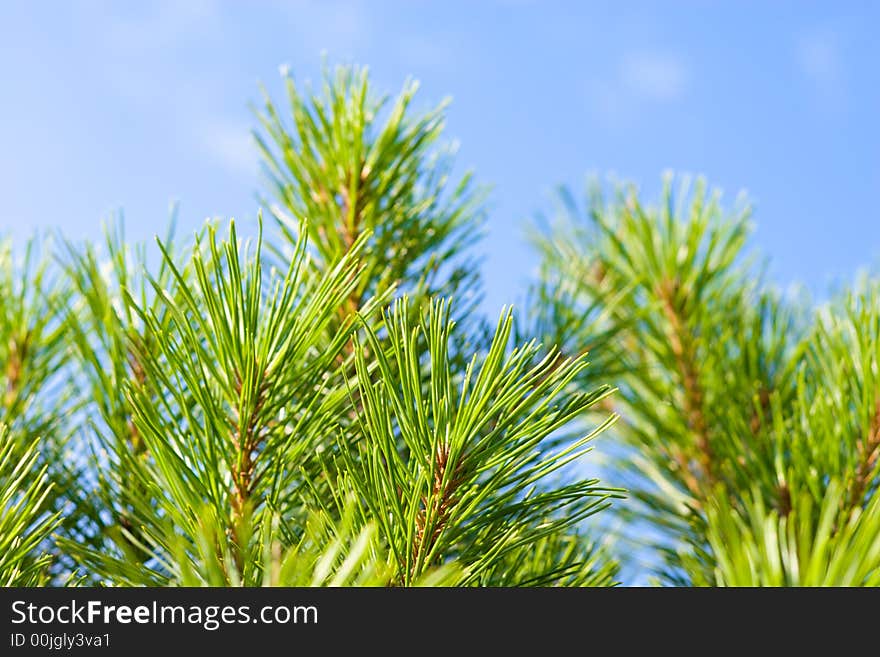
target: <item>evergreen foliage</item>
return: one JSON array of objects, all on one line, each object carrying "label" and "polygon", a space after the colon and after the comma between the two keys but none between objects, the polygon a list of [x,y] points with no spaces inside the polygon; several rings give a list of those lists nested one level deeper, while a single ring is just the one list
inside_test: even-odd
[{"label": "evergreen foliage", "polygon": [[[147,247],[126,242],[121,220],[109,223],[104,245],[61,243],[50,269],[64,282],[43,311],[26,314],[52,357],[35,372],[34,398],[65,405],[8,415],[46,423],[4,439],[5,509],[28,511],[3,526],[16,547],[2,567],[8,582],[71,581],[115,586],[224,585],[607,585],[615,583],[616,563],[584,535],[580,521],[605,508],[618,493],[565,467],[586,454],[590,440],[615,419],[609,413],[574,443],[560,442],[561,430],[610,393],[606,384],[581,393],[570,384],[587,365],[585,358],[539,357],[539,344],[512,338],[512,313],[505,312],[494,332],[476,312],[480,286],[470,248],[479,235],[484,210],[468,175],[452,183],[450,157],[437,143],[443,126],[443,106],[416,117],[409,108],[416,86],[409,84],[390,109],[372,96],[365,71],[342,69],[326,78],[323,97],[301,95],[289,78],[290,115],[283,120],[268,96],[257,133],[274,196],[272,234],[264,236],[262,219],[252,239],[239,237],[240,224],[208,223],[190,243],[170,235],[157,241],[158,263],[150,268]],[[61,487],[52,478],[52,464],[76,463],[84,469]],[[66,531],[48,501],[54,495],[69,512],[76,531]],[[69,453],[56,457],[55,439],[63,436]],[[22,291],[42,283],[33,275]],[[53,395],[50,379],[66,394]]]},{"label": "evergreen foliage", "polygon": [[[818,307],[768,286],[748,247],[749,207],[742,201],[729,208],[700,180],[693,189],[668,179],[657,205],[644,204],[634,187],[591,188],[585,206],[563,191],[560,216],[532,234],[543,263],[523,317],[505,309],[495,325],[481,317],[476,250],[484,217],[483,194],[468,175],[455,177],[450,149],[441,145],[445,104],[418,115],[411,82],[392,103],[372,91],[366,70],[344,67],[326,74],[317,94],[286,77],[286,110],[265,94],[254,133],[268,182],[264,203],[272,217],[246,237],[242,222],[209,222],[189,240],[169,234],[153,246],[128,243],[121,219],[108,223],[103,245],[62,241],[55,248],[0,248],[0,585],[93,584],[112,586],[608,586],[647,559],[658,582],[681,585],[875,585],[880,583],[880,286],[870,279]],[[583,472],[595,438],[612,458],[601,482]]]},{"label": "evergreen foliage", "polygon": [[51,515],[46,512],[46,501],[52,491],[52,484],[48,481],[46,464],[38,468],[39,455],[34,444],[28,445],[21,451],[22,445],[9,438],[7,429],[4,425],[0,430],[0,471],[3,475],[0,481],[0,586],[33,586],[45,583],[51,558],[42,548],[41,543],[57,525],[59,520],[58,512]]},{"label": "evergreen foliage", "polygon": [[[689,585],[867,585],[876,583],[880,556],[880,527],[875,494],[880,450],[878,375],[880,306],[874,282],[813,311],[801,300],[780,294],[765,284],[746,248],[749,210],[743,203],[728,211],[701,180],[690,193],[684,180],[676,193],[670,178],[657,206],[645,206],[634,188],[620,188],[609,202],[594,185],[584,210],[567,194],[561,219],[534,237],[542,252],[545,279],[537,295],[554,299],[537,313],[539,326],[572,353],[587,347],[613,361],[616,380],[620,389],[613,402],[623,417],[614,432],[620,443],[614,477],[631,492],[630,532],[645,532],[646,522],[664,559],[659,575],[668,582]],[[580,384],[589,387],[600,368],[585,371]]]},{"label": "evergreen foliage", "polygon": [[361,274],[344,310],[356,313],[363,301],[395,288],[419,298],[443,295],[468,302],[461,314],[470,316],[479,300],[478,271],[468,248],[481,236],[483,191],[474,188],[471,174],[452,180],[453,146],[441,143],[446,102],[420,116],[412,117],[411,106],[419,84],[409,81],[389,108],[387,97],[374,97],[366,69],[340,67],[333,73],[326,71],[320,94],[301,91],[288,74],[284,74],[290,116],[286,120],[265,90],[263,107],[255,111],[261,128],[254,132],[274,202],[268,202],[282,234],[282,250],[298,244],[301,218],[308,217],[307,227],[317,269],[325,269],[340,259],[364,233],[370,236],[361,258]]}]

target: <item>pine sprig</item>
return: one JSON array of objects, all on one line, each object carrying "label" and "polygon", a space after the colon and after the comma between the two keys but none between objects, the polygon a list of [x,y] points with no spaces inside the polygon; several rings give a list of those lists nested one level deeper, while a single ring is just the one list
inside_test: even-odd
[{"label": "pine sprig", "polygon": [[[43,477],[51,484],[39,498],[45,506],[39,510],[49,514],[60,513],[61,521],[58,532],[78,536],[96,510],[87,498],[80,496],[78,486],[84,465],[77,453],[70,416],[76,412],[77,405],[65,378],[66,328],[60,310],[68,291],[65,283],[51,265],[49,243],[31,239],[18,251],[9,240],[0,241],[0,424],[9,427],[2,441],[7,468],[13,468],[17,462],[31,464],[19,472],[22,477],[17,483],[18,491],[7,491],[10,496],[17,492],[30,499],[30,489],[43,490]],[[47,534],[39,550],[53,552],[52,574],[62,576],[70,561],[52,545]],[[5,471],[0,474],[0,486],[9,485]],[[47,563],[41,556],[35,556],[36,562]]]},{"label": "pine sprig", "polygon": [[[125,392],[130,383],[146,391],[155,389],[136,350],[151,351],[155,346],[155,338],[139,318],[136,307],[159,311],[160,299],[153,294],[147,275],[147,252],[144,244],[131,245],[125,240],[124,220],[120,217],[105,224],[103,245],[64,243],[56,261],[74,293],[65,302],[62,311],[71,363],[67,373],[73,388],[79,392],[77,420],[80,434],[88,441],[82,452],[88,456],[89,467],[83,471],[76,486],[84,498],[97,501],[97,513],[93,513],[74,539],[76,554],[88,550],[126,558],[134,569],[151,556],[144,548],[134,510],[147,493],[135,474],[150,457],[142,435],[133,420],[133,410]],[[171,270],[163,260],[154,278],[165,288],[171,284]],[[173,215],[164,244],[172,248],[175,222]]]},{"label": "pine sprig", "polygon": [[[253,252],[238,237],[232,222],[227,240],[220,240],[213,225],[198,237],[185,266],[181,267],[163,242],[159,243],[169,281],[148,277],[153,299],[146,305],[124,287],[125,301],[152,342],[132,340],[126,345],[142,369],[144,377],[125,380],[125,399],[132,426],[144,443],[143,458],[133,457],[128,444],[122,443],[112,459],[138,484],[131,489],[132,528],[122,528],[126,540],[151,556],[153,566],[144,569],[145,584],[173,576],[163,564],[178,550],[181,535],[194,546],[204,531],[205,514],[210,514],[210,526],[224,527],[241,576],[254,577],[256,573],[242,571],[247,565],[238,531],[267,508],[290,524],[303,504],[296,493],[314,450],[328,439],[323,421],[340,414],[348,395],[324,384],[352,330],[352,319],[328,342],[326,329],[356,282],[358,245],[325,276],[316,277],[308,266],[304,236],[286,272],[263,272],[260,234]],[[120,566],[120,555],[111,555],[101,568],[99,551],[83,554],[90,568],[109,576]]]},{"label": "pine sprig", "polygon": [[[535,365],[536,342],[509,348],[513,322],[511,312],[503,313],[487,354],[473,357],[461,378],[450,367],[449,344],[454,325],[445,302],[435,302],[413,322],[404,299],[396,303],[385,319],[388,348],[367,325],[367,340],[356,343],[357,387],[363,407],[357,456],[342,452],[349,483],[359,494],[364,516],[376,522],[391,554],[396,582],[406,585],[418,579],[426,569],[454,561],[465,569],[461,583],[514,583],[511,571],[498,565],[550,540],[557,540],[583,519],[606,507],[615,493],[590,479],[547,487],[552,475],[589,451],[592,438],[614,420],[608,416],[594,431],[559,449],[553,441],[554,433],[585,413],[611,391],[606,386],[587,393],[570,393],[568,386],[586,365],[585,358],[565,359],[553,353]],[[377,363],[372,377],[369,361]]]},{"label": "pine sprig", "polygon": [[[747,208],[726,213],[701,182],[691,195],[684,185],[677,195],[668,181],[658,206],[644,207],[633,190],[622,191],[610,204],[594,194],[585,220],[580,211],[536,238],[544,254],[544,271],[557,280],[568,280],[571,309],[557,303],[538,315],[544,327],[561,335],[568,350],[588,345],[617,360],[621,393],[616,399],[622,418],[615,431],[626,446],[618,450],[616,474],[632,492],[635,503],[628,507],[634,533],[653,525],[665,580],[677,584],[742,585],[864,585],[876,580],[875,540],[878,529],[873,511],[880,439],[877,386],[880,302],[871,288],[833,303],[833,311],[812,314],[810,309],[767,288],[746,254]],[[587,322],[577,322],[576,312],[588,307]]]},{"label": "pine sprig", "polygon": [[47,584],[52,556],[47,550],[50,534],[59,526],[61,511],[52,511],[49,502],[54,491],[48,475],[48,465],[39,466],[39,454],[37,441],[21,445],[11,438],[5,425],[0,425],[0,586],[33,586]]},{"label": "pine sprig", "polygon": [[479,300],[479,272],[468,249],[481,237],[484,193],[474,187],[471,174],[452,180],[452,148],[438,146],[444,125],[445,103],[415,118],[410,107],[419,85],[409,81],[390,107],[386,97],[374,97],[366,69],[339,67],[334,73],[325,72],[320,94],[300,89],[289,75],[284,75],[289,112],[281,112],[264,90],[263,108],[256,111],[260,127],[254,132],[274,201],[271,206],[284,242],[289,247],[299,242],[300,221],[306,219],[316,268],[326,270],[349,250],[362,235],[369,234],[357,283],[351,292],[344,312],[356,312],[366,300],[394,288],[407,293],[415,301],[438,294],[454,295],[468,304],[461,309],[471,314]]}]

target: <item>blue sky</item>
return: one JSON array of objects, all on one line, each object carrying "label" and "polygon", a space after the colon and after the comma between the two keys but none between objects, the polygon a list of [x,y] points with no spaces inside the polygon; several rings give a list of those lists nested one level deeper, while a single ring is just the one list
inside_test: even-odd
[{"label": "blue sky", "polygon": [[73,239],[98,237],[102,218],[115,209],[125,209],[129,237],[144,239],[164,230],[170,200],[180,200],[180,229],[191,232],[209,215],[254,219],[259,175],[248,131],[253,122],[246,103],[256,99],[260,79],[280,98],[279,65],[287,64],[298,80],[319,77],[323,52],[329,61],[369,64],[378,88],[397,92],[408,74],[422,80],[421,107],[452,95],[447,135],[460,141],[459,162],[492,187],[485,271],[488,311],[518,299],[535,262],[523,238],[523,226],[536,210],[549,208],[552,188],[561,183],[580,187],[587,172],[630,180],[655,193],[664,169],[703,174],[731,200],[744,189],[755,203],[755,245],[774,262],[770,274],[782,285],[801,279],[816,291],[878,260],[880,216],[874,203],[880,184],[880,43],[876,38],[880,4],[868,2],[566,2],[218,2],[193,0],[184,2],[0,2],[0,230],[19,240],[37,230],[60,228]]}]

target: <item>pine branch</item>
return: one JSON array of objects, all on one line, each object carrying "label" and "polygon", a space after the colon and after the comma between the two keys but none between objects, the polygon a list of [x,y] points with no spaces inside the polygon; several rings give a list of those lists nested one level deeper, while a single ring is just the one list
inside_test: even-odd
[{"label": "pine branch", "polygon": [[[363,404],[357,455],[341,452],[349,484],[358,491],[363,517],[376,523],[383,540],[389,544],[396,584],[412,585],[427,569],[454,562],[465,569],[460,584],[484,582],[491,572],[499,575],[506,560],[551,536],[561,537],[581,520],[605,508],[616,491],[601,488],[594,479],[550,486],[548,477],[587,452],[592,438],[614,420],[608,417],[592,432],[562,449],[554,449],[552,437],[609,394],[607,387],[581,394],[567,394],[567,386],[586,364],[583,359],[557,363],[555,354],[536,362],[539,344],[509,346],[513,323],[510,313],[503,314],[486,357],[473,356],[460,382],[450,368],[449,346],[454,326],[444,302],[435,302],[416,320],[411,322],[407,299],[401,299],[385,317],[388,349],[368,324],[366,343],[356,343],[357,389]],[[369,377],[370,363],[376,363],[377,378]],[[560,580],[570,571],[558,570]]]},{"label": "pine branch", "polygon": [[[536,239],[544,254],[545,280],[573,281],[565,292],[571,304],[556,304],[540,321],[572,351],[589,344],[621,361],[618,437],[627,443],[616,457],[615,473],[630,489],[637,504],[624,511],[636,523],[650,522],[660,537],[653,546],[664,561],[663,579],[674,584],[743,585],[863,585],[874,580],[877,565],[871,556],[849,570],[842,565],[860,549],[874,555],[877,528],[873,514],[880,439],[880,380],[877,375],[880,358],[880,293],[873,285],[834,301],[829,310],[812,311],[768,290],[744,256],[745,214],[725,215],[701,184],[690,197],[684,188],[676,198],[668,182],[658,206],[644,207],[632,191],[621,192],[610,205],[594,194],[586,223],[573,201],[567,200],[568,223],[549,228]],[[577,321],[585,308],[587,321]]]},{"label": "pine branch", "polygon": [[0,586],[33,586],[46,584],[52,557],[47,551],[50,533],[59,526],[61,511],[53,511],[47,503],[53,493],[48,474],[48,465],[39,466],[38,440],[22,446],[9,434],[6,425],[0,425]]},{"label": "pine branch", "polygon": [[[161,313],[158,296],[151,298],[146,275],[146,252],[143,245],[130,245],[125,242],[124,222],[121,216],[104,224],[104,253],[96,245],[65,242],[57,260],[74,293],[66,300],[63,315],[69,351],[73,357],[67,373],[81,397],[79,402],[83,409],[80,432],[90,438],[92,455],[90,466],[78,484],[84,496],[97,501],[101,511],[92,517],[78,538],[85,548],[122,556],[137,564],[149,559],[134,507],[137,502],[150,496],[135,473],[149,462],[150,457],[125,391],[129,385],[148,397],[155,393],[139,354],[152,352],[155,347],[154,339],[139,320],[134,309],[134,299],[155,313]],[[161,263],[157,278],[166,288],[170,281],[170,269]],[[173,239],[175,220],[173,214],[165,243]]]},{"label": "pine branch", "polygon": [[[41,499],[44,506],[37,510],[50,516],[57,512],[62,514],[59,532],[78,535],[95,511],[88,499],[81,499],[76,488],[82,465],[68,418],[78,410],[64,378],[65,330],[59,311],[61,301],[69,292],[51,266],[46,242],[42,244],[34,239],[26,242],[22,250],[16,251],[10,241],[0,241],[0,395],[0,425],[8,425],[4,448],[10,448],[9,459],[27,461],[33,448],[36,461],[22,471],[22,480],[17,484],[22,492],[34,487],[39,489],[44,475],[48,484]],[[56,548],[47,535],[39,549],[51,552],[51,575],[61,577],[69,562]]]},{"label": "pine branch", "polygon": [[676,451],[675,457],[684,477],[687,486],[697,501],[703,486],[712,486],[715,481],[714,462],[715,456],[712,449],[708,424],[704,412],[704,393],[700,383],[696,349],[691,334],[686,328],[687,323],[681,315],[676,301],[679,291],[679,283],[674,280],[663,280],[658,287],[656,293],[660,300],[662,310],[669,326],[669,341],[681,382],[683,394],[683,407],[689,428],[693,434],[699,455],[700,473],[696,476],[690,472],[691,468],[683,453]]},{"label": "pine branch", "polygon": [[[357,256],[365,240],[320,278],[308,268],[306,238],[302,238],[285,274],[273,269],[267,277],[262,268],[262,234],[258,236],[254,253],[239,239],[233,222],[227,240],[220,240],[213,225],[199,236],[184,267],[161,241],[163,278],[146,276],[153,295],[136,298],[130,288],[122,288],[126,306],[151,341],[127,340],[125,345],[142,371],[125,385],[125,406],[144,445],[143,457],[134,462],[126,442],[109,441],[114,463],[125,467],[134,484],[122,493],[130,507],[131,521],[122,531],[123,538],[158,566],[143,569],[142,583],[169,582],[175,575],[171,567],[182,535],[192,547],[204,539],[203,522],[225,529],[214,545],[224,557],[225,573],[252,582],[262,574],[249,551],[249,531],[262,531],[260,523],[251,528],[253,520],[281,516],[291,548],[309,500],[303,496],[304,481],[316,477],[315,449],[328,444],[326,421],[338,421],[346,411],[347,394],[326,384],[333,380],[336,358],[351,337],[353,318],[332,337],[326,331],[357,282]],[[124,570],[129,581],[137,581],[136,573],[123,568],[124,554],[83,549],[77,555],[90,570],[114,577]]]},{"label": "pine branch", "polygon": [[857,441],[857,465],[849,488],[848,503],[849,508],[856,508],[862,504],[864,495],[870,484],[880,456],[880,398],[875,404],[875,410],[866,437]]},{"label": "pine branch", "polygon": [[361,310],[364,301],[397,288],[416,301],[440,294],[457,296],[471,312],[479,298],[479,281],[476,267],[466,251],[481,237],[483,191],[474,190],[469,173],[456,182],[451,182],[451,150],[437,145],[443,132],[445,103],[421,116],[413,115],[410,107],[419,85],[408,82],[389,108],[385,97],[374,98],[366,69],[339,67],[334,74],[325,73],[322,95],[302,93],[291,77],[284,77],[291,115],[284,118],[265,91],[263,109],[255,111],[261,128],[254,132],[275,201],[271,206],[283,239],[290,245],[298,240],[298,223],[307,217],[316,270],[325,272],[365,234],[369,235],[357,284],[338,313],[341,321]]}]

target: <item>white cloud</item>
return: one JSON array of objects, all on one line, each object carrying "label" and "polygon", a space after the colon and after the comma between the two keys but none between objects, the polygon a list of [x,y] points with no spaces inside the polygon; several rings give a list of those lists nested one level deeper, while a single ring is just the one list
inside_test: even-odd
[{"label": "white cloud", "polygon": [[[143,6],[133,5],[134,10],[130,6],[124,15],[106,13],[105,24],[103,30],[106,37],[116,51],[126,53],[136,53],[142,51],[152,51],[173,46],[191,37],[193,33],[215,26],[219,19],[218,8],[215,0],[188,0],[184,2],[168,0],[163,0]],[[143,7],[147,7],[147,11],[142,11]]]},{"label": "white cloud", "polygon": [[258,172],[258,154],[251,135],[249,126],[224,120],[214,120],[203,123],[198,134],[199,146],[204,153],[229,173],[241,177],[254,178]]},{"label": "white cloud", "polygon": [[841,60],[839,46],[839,41],[836,34],[827,32],[816,32],[802,35],[797,41],[795,48],[795,56],[796,62],[803,74],[821,89],[831,92],[837,86],[840,80],[841,68]]},{"label": "white cloud", "polygon": [[633,52],[627,54],[623,59],[620,66],[620,81],[623,88],[638,98],[660,102],[676,101],[682,97],[686,89],[688,78],[687,68],[681,59],[671,54],[659,52]]},{"label": "white cloud", "polygon": [[658,50],[628,52],[605,64],[600,65],[598,70],[609,72],[592,77],[586,84],[586,102],[597,117],[610,124],[624,124],[637,118],[638,108],[646,103],[667,104],[678,102],[686,96],[690,80],[690,71],[685,61],[675,54]]},{"label": "white cloud", "polygon": [[152,3],[109,3],[104,0],[95,0],[83,5],[89,21],[94,27],[95,46],[100,52],[100,70],[108,86],[121,97],[139,106],[148,106],[158,98],[177,97],[192,90],[192,83],[183,88],[169,72],[180,68],[180,51],[198,43],[213,43],[221,33],[222,18],[217,0],[188,0],[184,2],[169,0],[158,0]]}]

